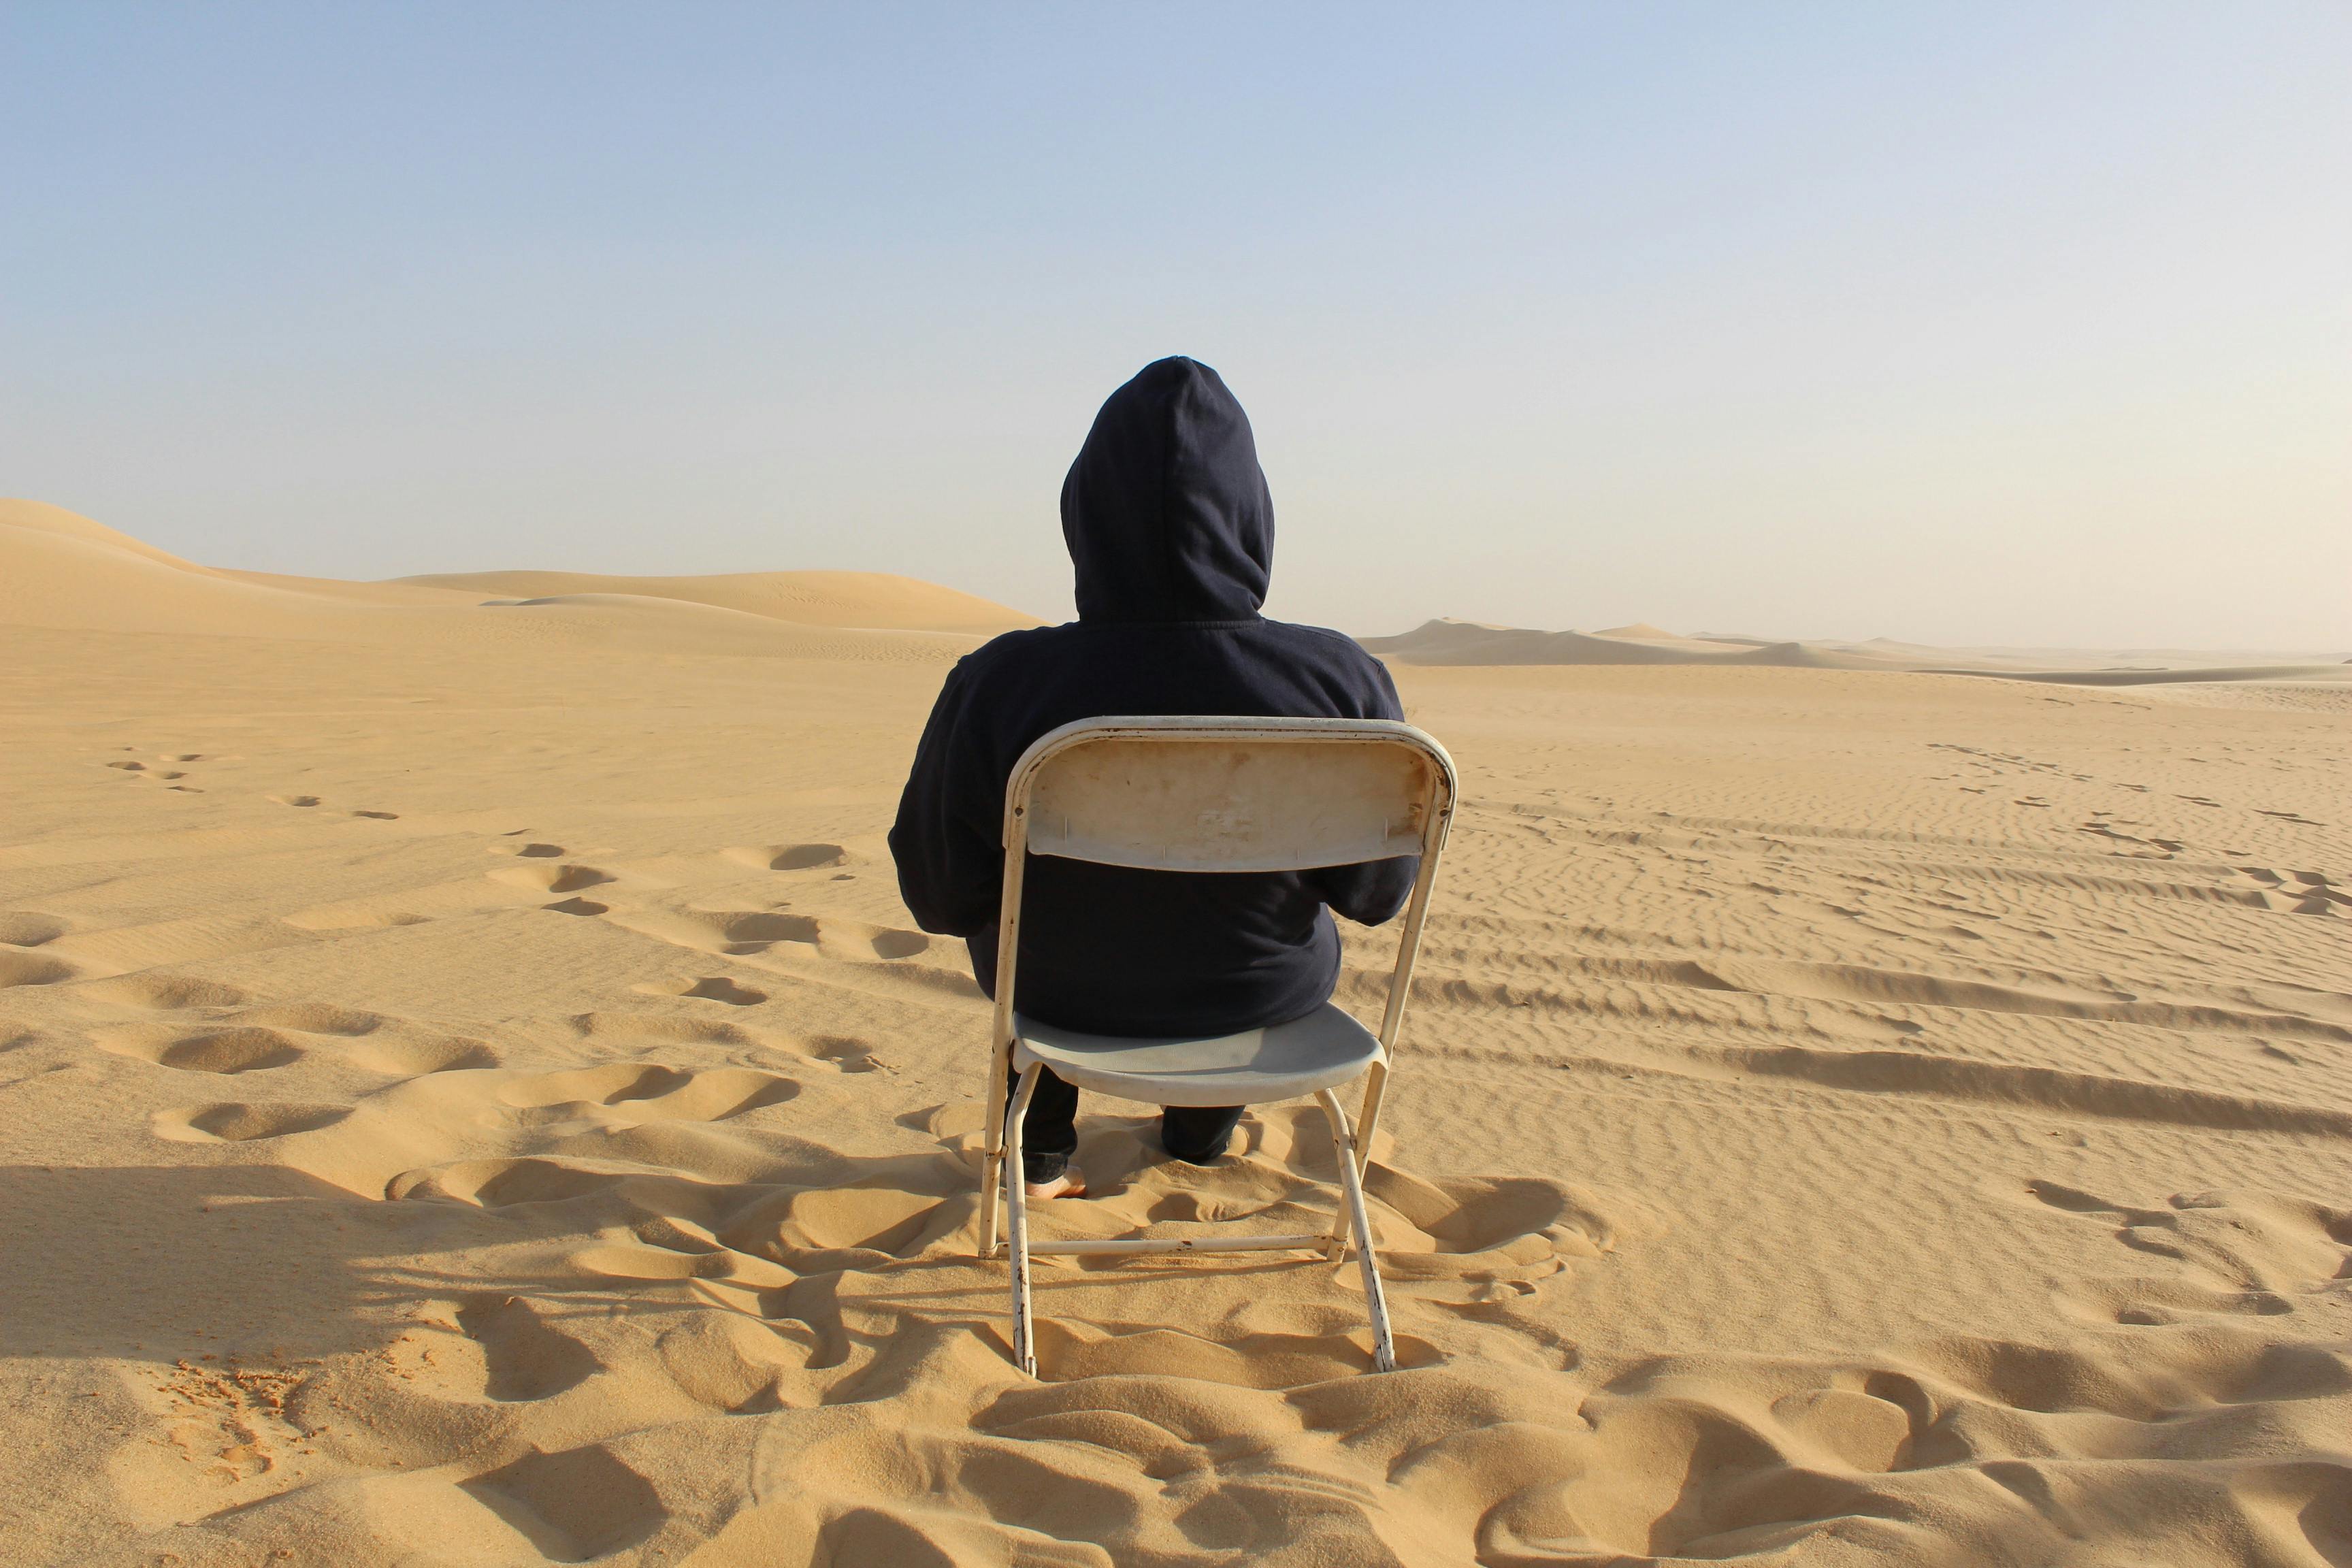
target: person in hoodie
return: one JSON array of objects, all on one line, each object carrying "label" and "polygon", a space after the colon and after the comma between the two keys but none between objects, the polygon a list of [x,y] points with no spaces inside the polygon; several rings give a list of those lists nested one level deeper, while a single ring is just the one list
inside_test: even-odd
[{"label": "person in hoodie", "polygon": [[[1345,635],[1262,617],[1273,555],[1274,511],[1245,414],[1214,370],[1175,356],[1148,365],[1104,403],[1060,492],[1062,531],[1076,572],[1076,622],[1002,635],[959,662],[949,675],[922,735],[889,840],[905,902],[924,931],[966,939],[976,980],[992,998],[997,970],[1003,796],[1013,764],[1036,738],[1073,720],[1112,714],[1402,718],[1399,698],[1385,668]],[[1375,925],[1401,910],[1417,869],[1413,858],[1286,873],[1185,873],[1129,868],[1032,855],[1026,868],[1015,995],[1023,1015],[1076,1031],[1127,1037],[1206,1037],[1286,1022],[1310,1013],[1331,996],[1341,954],[1331,910]],[[1030,1196],[1083,1196],[1083,1176],[1072,1165],[1077,1091],[1046,1070],[1034,1096],[1023,1133]],[[1160,1121],[1162,1145],[1176,1159],[1204,1164],[1224,1152],[1240,1109],[1166,1108]]]}]

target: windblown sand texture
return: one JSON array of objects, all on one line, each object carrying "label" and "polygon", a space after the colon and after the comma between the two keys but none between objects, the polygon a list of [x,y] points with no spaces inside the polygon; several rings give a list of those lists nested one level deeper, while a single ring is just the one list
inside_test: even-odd
[{"label": "windblown sand texture", "polygon": [[[2352,744],[2340,710],[2181,705],[2139,690],[1745,664],[1400,668],[1411,713],[1454,750],[1467,786],[1372,1180],[1404,1370],[1371,1376],[1352,1264],[1230,1257],[1038,1268],[1043,1379],[1008,1366],[1003,1269],[969,1258],[985,1013],[958,947],[910,929],[882,840],[919,726],[950,658],[1019,615],[898,580],[702,580],[702,604],[671,580],[335,584],[204,571],[49,509],[0,512],[0,1140],[1,1562],[79,1565],[1474,1564],[2336,1564],[2352,1563]],[[1090,1101],[1080,1160],[1098,1197],[1040,1211],[1053,1234],[1299,1224],[1335,1199],[1328,1145],[1294,1110],[1252,1115],[1241,1153],[1206,1173],[1160,1163],[1139,1111]],[[1387,943],[1355,931],[1342,1002],[1369,1013]]]}]

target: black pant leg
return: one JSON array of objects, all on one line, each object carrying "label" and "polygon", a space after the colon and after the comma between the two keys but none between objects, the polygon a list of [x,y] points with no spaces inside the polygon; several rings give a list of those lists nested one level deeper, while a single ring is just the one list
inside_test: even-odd
[{"label": "black pant leg", "polygon": [[1223,1155],[1244,1111],[1242,1107],[1204,1108],[1195,1107],[1163,1107],[1160,1127],[1162,1146],[1171,1156],[1190,1163],[1205,1164]]},{"label": "black pant leg", "polygon": [[[1050,1068],[1042,1068],[1023,1126],[1024,1164],[1027,1182],[1049,1182],[1063,1173],[1076,1149],[1075,1120],[1078,1098],[1077,1090],[1055,1075]],[[1017,1093],[1020,1074],[1009,1070],[1008,1095]]]}]

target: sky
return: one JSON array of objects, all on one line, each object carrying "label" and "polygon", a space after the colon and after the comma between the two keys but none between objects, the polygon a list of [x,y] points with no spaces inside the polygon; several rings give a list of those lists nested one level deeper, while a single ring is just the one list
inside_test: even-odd
[{"label": "sky", "polygon": [[349,578],[523,566],[646,574],[830,567],[906,572],[1061,619],[1071,608],[1055,508],[1061,477],[1104,395],[1149,360],[1181,352],[1217,366],[1251,413],[1277,509],[1273,614],[1372,635],[1444,616],[1555,629],[1647,621],[1676,629],[1983,645],[2352,648],[2352,6],[2326,3],[1288,5],[152,5],[0,0],[0,492],[54,501],[204,563]]}]

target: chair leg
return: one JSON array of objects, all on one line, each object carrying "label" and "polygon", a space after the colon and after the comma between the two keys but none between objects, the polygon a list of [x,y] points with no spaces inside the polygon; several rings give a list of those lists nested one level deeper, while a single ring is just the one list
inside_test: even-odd
[{"label": "chair leg", "polygon": [[992,1046],[982,1131],[982,1166],[978,1222],[980,1259],[993,1258],[999,1243],[999,1188],[1004,1158],[1005,1113],[1008,1098],[1009,1046]]},{"label": "chair leg", "polygon": [[1011,1262],[1012,1310],[1013,1321],[1013,1360],[1024,1373],[1034,1377],[1036,1373],[1032,1322],[1024,1146],[1024,1121],[1043,1068],[1034,1063],[1024,1071],[1006,1116],[1004,1173]]},{"label": "chair leg", "polygon": [[1330,1126],[1348,1217],[1352,1228],[1373,1333],[1375,1370],[1387,1373],[1395,1369],[1393,1344],[1381,1282],[1378,1271],[1370,1224],[1359,1175],[1355,1144],[1344,1110],[1334,1092],[1326,1088],[1316,1094]]},{"label": "chair leg", "polygon": [[984,1152],[980,1196],[978,1258],[984,1260],[993,1257],[998,1246],[1000,1189],[1005,1160],[1004,1152],[1001,1149]]},{"label": "chair leg", "polygon": [[[1379,1119],[1388,1068],[1384,1061],[1374,1063],[1368,1071],[1366,1092],[1355,1128],[1355,1166],[1360,1178],[1368,1168],[1372,1137]],[[1336,1259],[1344,1245],[1349,1225],[1349,1217],[1344,1208],[1335,1215],[1326,1256]]]}]

